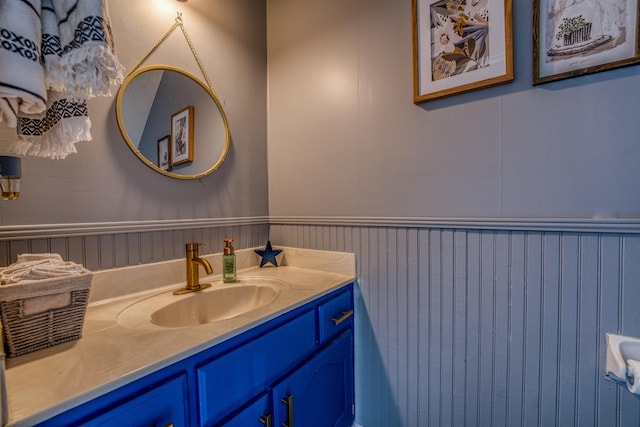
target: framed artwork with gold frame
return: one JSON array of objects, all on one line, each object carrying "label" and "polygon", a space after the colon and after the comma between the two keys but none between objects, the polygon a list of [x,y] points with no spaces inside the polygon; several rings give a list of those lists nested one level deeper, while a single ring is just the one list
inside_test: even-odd
[{"label": "framed artwork with gold frame", "polygon": [[414,103],[429,101],[510,82],[514,80],[513,65],[512,15],[512,0],[412,0],[413,40],[413,71]]}]

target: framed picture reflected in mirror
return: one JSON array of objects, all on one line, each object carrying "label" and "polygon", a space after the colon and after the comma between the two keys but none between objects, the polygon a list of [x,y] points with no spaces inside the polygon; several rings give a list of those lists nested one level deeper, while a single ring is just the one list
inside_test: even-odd
[{"label": "framed picture reflected in mirror", "polygon": [[194,161],[194,137],[193,133],[194,125],[194,110],[193,106],[188,106],[183,109],[173,114],[171,118],[171,167],[177,165]]},{"label": "framed picture reflected in mirror", "polygon": [[158,147],[158,160],[157,164],[160,169],[164,171],[167,171],[171,169],[171,160],[170,153],[171,155],[170,143],[171,139],[170,135],[167,135],[157,141]]}]

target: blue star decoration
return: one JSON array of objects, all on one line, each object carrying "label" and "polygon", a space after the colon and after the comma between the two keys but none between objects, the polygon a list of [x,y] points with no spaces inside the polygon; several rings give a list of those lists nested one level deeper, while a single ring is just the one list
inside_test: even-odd
[{"label": "blue star decoration", "polygon": [[271,245],[270,241],[268,241],[264,250],[256,249],[255,252],[262,257],[260,264],[260,267],[263,267],[265,264],[270,263],[276,267],[278,266],[276,258],[282,251],[281,249],[273,249]]}]

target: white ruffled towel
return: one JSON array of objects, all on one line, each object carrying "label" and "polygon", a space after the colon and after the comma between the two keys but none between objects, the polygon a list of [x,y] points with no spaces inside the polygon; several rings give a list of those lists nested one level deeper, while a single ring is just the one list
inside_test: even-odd
[{"label": "white ruffled towel", "polygon": [[71,262],[65,262],[59,254],[47,253],[42,254],[22,254],[18,255],[16,263],[10,265],[0,270],[0,285],[5,285],[18,283],[28,280],[36,280],[66,276],[76,276],[82,274],[83,270],[82,265]]},{"label": "white ruffled towel", "polygon": [[9,127],[17,127],[18,140],[9,147],[10,154],[64,159],[68,154],[76,152],[75,142],[91,141],[90,124],[86,100],[95,96],[111,96],[110,85],[123,82],[124,69],[115,56],[110,24],[105,0],[0,0],[0,122]]}]

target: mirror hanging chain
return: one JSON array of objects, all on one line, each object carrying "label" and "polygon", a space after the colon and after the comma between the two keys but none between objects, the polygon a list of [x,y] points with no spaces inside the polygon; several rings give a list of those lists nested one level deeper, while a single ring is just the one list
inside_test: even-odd
[{"label": "mirror hanging chain", "polygon": [[217,97],[217,95],[214,89],[197,52],[189,36],[182,20],[182,13],[177,11],[177,16],[174,23],[154,45],[150,50],[131,70],[128,74],[129,76],[138,69],[148,58],[173,32],[179,26],[187,42],[199,68],[211,92]]}]

